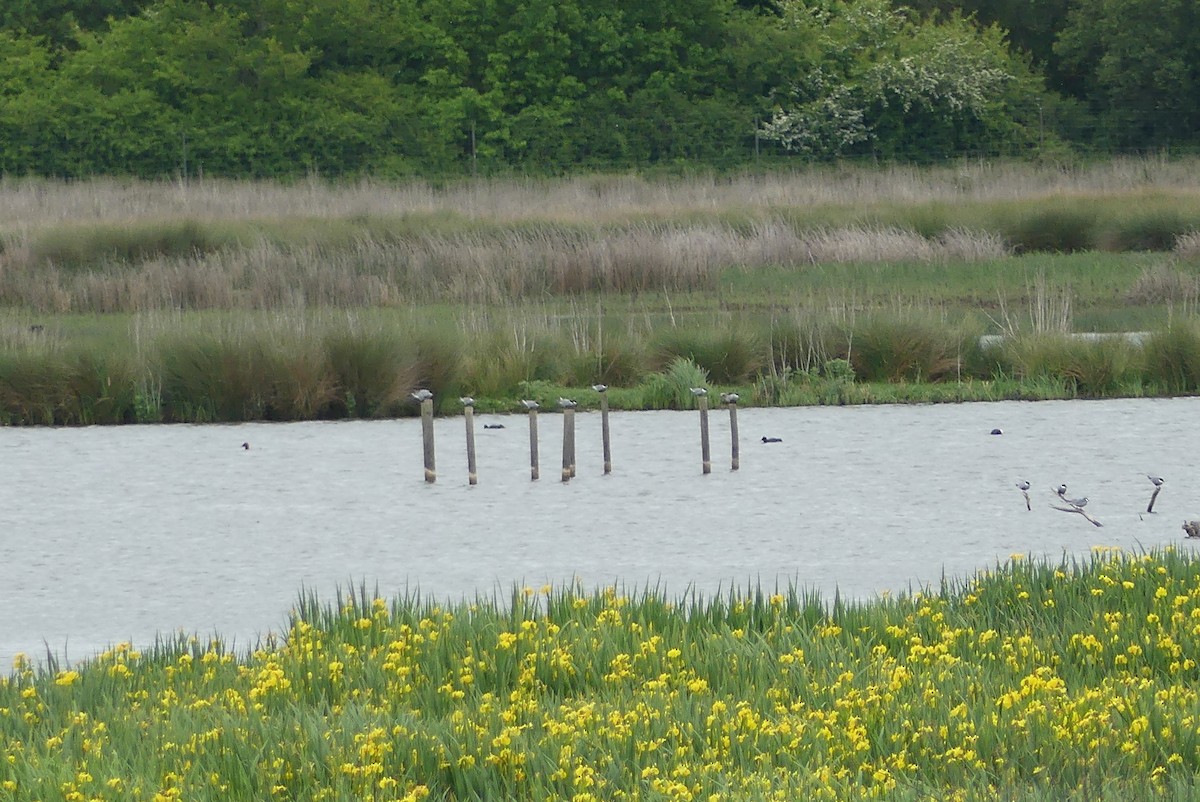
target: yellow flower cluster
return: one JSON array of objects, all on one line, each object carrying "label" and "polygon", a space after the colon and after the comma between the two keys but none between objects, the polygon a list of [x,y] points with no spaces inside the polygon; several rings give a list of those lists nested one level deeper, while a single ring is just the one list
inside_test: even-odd
[{"label": "yellow flower cluster", "polygon": [[1200,772],[1200,563],[1173,551],[1134,556],[1106,550],[1081,563],[1050,564],[1016,558],[953,589],[833,606],[795,592],[670,601],[651,593],[630,597],[612,587],[590,594],[579,588],[515,592],[507,605],[465,604],[452,609],[365,597],[330,608],[304,601],[285,636],[239,658],[217,643],[183,639],[144,655],[123,644],[78,667],[47,673],[21,658],[0,687],[0,790],[11,800],[370,800],[411,802],[426,798],[657,800],[911,798],[985,799],[1030,788],[1065,796],[1088,788],[1135,789],[1193,783]]}]

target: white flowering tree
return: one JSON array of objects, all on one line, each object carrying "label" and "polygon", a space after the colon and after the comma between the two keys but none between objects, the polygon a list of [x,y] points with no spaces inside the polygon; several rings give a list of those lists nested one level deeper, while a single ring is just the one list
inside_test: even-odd
[{"label": "white flowering tree", "polygon": [[970,150],[1022,147],[1035,139],[1038,133],[1024,122],[1035,118],[1042,87],[1026,63],[1009,53],[998,28],[979,28],[970,20],[955,15],[936,22],[920,21],[884,0],[785,0],[781,24],[809,31],[812,67],[777,97],[779,108],[760,133],[794,152],[816,156],[832,156],[864,152],[903,157],[939,157]]}]

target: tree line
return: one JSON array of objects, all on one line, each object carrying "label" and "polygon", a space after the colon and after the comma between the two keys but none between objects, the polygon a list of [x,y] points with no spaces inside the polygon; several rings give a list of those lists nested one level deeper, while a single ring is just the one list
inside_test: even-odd
[{"label": "tree line", "polygon": [[304,174],[412,176],[507,170],[542,172],[689,164],[725,167],[763,159],[873,158],[924,161],[965,154],[1008,155],[1100,149],[1194,148],[1200,141],[1200,17],[1195,0],[708,0],[123,0],[7,0],[0,9],[0,173],[49,176],[209,174],[258,177]]}]

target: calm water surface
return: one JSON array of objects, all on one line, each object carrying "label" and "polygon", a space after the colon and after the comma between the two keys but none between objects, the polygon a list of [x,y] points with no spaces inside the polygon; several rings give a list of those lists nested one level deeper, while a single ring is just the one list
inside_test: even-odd
[{"label": "calm water surface", "polygon": [[[1017,553],[1039,555],[1087,554],[1094,545],[1149,548],[1172,544],[1191,549],[1180,528],[1183,519],[1200,517],[1200,478],[1191,470],[1200,447],[1200,399],[740,410],[741,471],[730,473],[728,414],[711,411],[714,470],[701,475],[697,412],[613,413],[613,475],[603,476],[598,412],[577,415],[577,478],[561,484],[561,416],[541,414],[542,481],[529,482],[527,425],[523,416],[476,416],[480,485],[467,486],[462,418],[437,420],[438,482],[423,483],[420,421],[32,429],[0,428],[0,674],[19,651],[82,658],[123,639],[143,646],[160,633],[219,634],[239,648],[282,626],[302,587],[331,598],[337,588],[362,582],[388,596],[405,590],[444,600],[576,580],[589,587],[618,583],[631,590],[654,583],[672,594],[756,583],[800,586],[860,598],[968,575]],[[1105,527],[1049,508],[1059,482],[1092,500],[1087,508]],[[1168,478],[1153,515],[1142,515],[1152,490],[1146,472]],[[1032,513],[1013,484],[1022,478],[1034,483]],[[783,443],[762,444],[763,435],[783,437]]]}]

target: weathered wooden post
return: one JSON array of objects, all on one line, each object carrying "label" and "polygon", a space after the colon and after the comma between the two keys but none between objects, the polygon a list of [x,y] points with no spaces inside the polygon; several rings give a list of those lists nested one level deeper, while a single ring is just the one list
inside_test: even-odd
[{"label": "weathered wooden post", "polygon": [[707,475],[711,473],[710,443],[709,436],[708,415],[707,388],[689,388],[697,400],[700,412],[701,445],[702,449],[702,472]]},{"label": "weathered wooden post", "polygon": [[558,403],[563,412],[563,452],[562,481],[566,482],[575,476],[574,441],[574,415],[577,404],[574,400],[559,397]]},{"label": "weathered wooden post", "polygon": [[537,422],[537,410],[539,406],[536,400],[523,400],[522,403],[529,412],[530,450],[531,480],[535,481],[539,479],[538,433]]},{"label": "weathered wooden post", "polygon": [[736,393],[722,393],[721,398],[722,402],[726,404],[730,414],[731,448],[731,470],[736,471],[740,468],[739,445],[739,439],[737,419],[737,406],[740,396]]},{"label": "weathered wooden post", "polygon": [[464,406],[464,412],[466,432],[466,442],[469,484],[473,486],[477,484],[477,473],[473,417],[473,409],[475,401],[472,397],[466,396],[459,399]]},{"label": "weathered wooden post", "polygon": [[436,481],[433,417],[433,394],[428,390],[423,388],[411,393],[412,397],[420,402],[421,409],[424,459],[424,467],[425,481],[430,484]]},{"label": "weathered wooden post", "polygon": [[1148,479],[1151,481],[1155,488],[1150,499],[1146,512],[1149,513],[1153,513],[1153,509],[1156,499],[1164,484],[1165,480],[1161,477],[1153,475],[1148,475]]},{"label": "weathered wooden post", "polygon": [[604,474],[610,474],[611,468],[610,432],[609,425],[609,408],[607,394],[606,395],[607,386],[602,384],[596,384],[591,387],[600,394],[601,413]]}]

